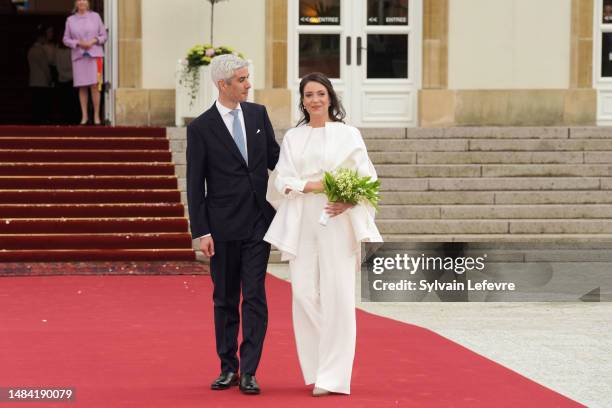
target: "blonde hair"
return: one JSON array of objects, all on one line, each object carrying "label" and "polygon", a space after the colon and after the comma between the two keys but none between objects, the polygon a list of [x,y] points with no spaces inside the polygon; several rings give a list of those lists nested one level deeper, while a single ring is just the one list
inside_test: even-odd
[{"label": "blonde hair", "polygon": [[[78,0],[75,0],[75,4],[73,8],[72,13],[75,14],[78,12],[78,8],[76,4]],[[89,1],[90,0],[86,0],[87,2],[88,7],[88,11],[91,10],[91,5]]]}]

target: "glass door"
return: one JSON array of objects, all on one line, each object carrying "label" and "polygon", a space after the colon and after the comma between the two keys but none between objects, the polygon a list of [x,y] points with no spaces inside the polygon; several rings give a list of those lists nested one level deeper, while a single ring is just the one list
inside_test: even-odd
[{"label": "glass door", "polygon": [[301,115],[298,109],[299,99],[299,86],[300,78],[311,72],[321,72],[328,76],[332,82],[335,90],[343,101],[347,96],[347,78],[349,74],[344,60],[347,52],[345,41],[347,37],[349,21],[346,16],[346,4],[351,1],[339,0],[291,0],[289,4],[288,61],[288,85],[292,92],[292,122],[297,123]]},{"label": "glass door", "polygon": [[292,0],[289,9],[289,85],[293,91],[294,111],[294,123],[300,117],[296,107],[299,101],[299,78],[310,72],[319,71],[329,76],[345,107],[349,124],[360,127],[405,127],[416,126],[417,91],[420,84],[420,74],[417,69],[420,62],[420,0]]},{"label": "glass door", "polygon": [[356,53],[352,76],[353,88],[360,90],[354,93],[350,104],[355,122],[362,127],[403,127],[416,126],[416,109],[417,75],[415,62],[417,55],[415,51],[417,44],[414,32],[416,8],[413,0],[361,0],[354,3],[361,3],[361,7],[355,7],[353,12]]}]

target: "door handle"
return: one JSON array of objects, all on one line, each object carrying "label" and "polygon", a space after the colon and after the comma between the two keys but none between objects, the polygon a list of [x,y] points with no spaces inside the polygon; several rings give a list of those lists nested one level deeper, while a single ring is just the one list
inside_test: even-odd
[{"label": "door handle", "polygon": [[351,38],[352,37],[348,36],[346,38],[346,65],[349,66],[351,65]]},{"label": "door handle", "polygon": [[367,48],[362,47],[362,39],[360,35],[358,38],[357,36],[357,58],[356,65],[359,66],[361,65],[362,57],[362,50],[364,50]]}]

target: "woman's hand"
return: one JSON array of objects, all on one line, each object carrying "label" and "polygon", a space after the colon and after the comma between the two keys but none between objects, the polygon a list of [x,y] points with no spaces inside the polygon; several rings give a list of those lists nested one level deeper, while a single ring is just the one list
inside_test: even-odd
[{"label": "woman's hand", "polygon": [[86,49],[86,50],[91,48],[92,46],[92,42],[90,41],[83,40],[79,40],[79,43],[78,43],[81,48]]},{"label": "woman's hand", "polygon": [[348,209],[354,207],[354,204],[347,203],[343,202],[328,202],[325,208],[326,212],[331,216],[329,217],[334,217],[343,213]]},{"label": "woman's hand", "polygon": [[307,193],[314,192],[316,193],[324,191],[324,187],[322,181],[311,181],[307,182],[304,188],[303,193]]}]

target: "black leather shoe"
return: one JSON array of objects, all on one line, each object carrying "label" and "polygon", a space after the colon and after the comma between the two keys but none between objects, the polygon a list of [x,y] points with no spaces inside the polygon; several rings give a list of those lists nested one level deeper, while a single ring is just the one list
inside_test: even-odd
[{"label": "black leather shoe", "polygon": [[227,372],[225,373],[221,373],[219,377],[211,384],[211,390],[224,390],[239,384],[239,377],[237,373],[231,372]]},{"label": "black leather shoe", "polygon": [[256,381],[254,376],[247,374],[243,374],[240,379],[239,390],[244,394],[249,394],[251,395],[260,394],[261,391],[259,386]]}]

